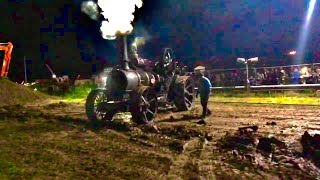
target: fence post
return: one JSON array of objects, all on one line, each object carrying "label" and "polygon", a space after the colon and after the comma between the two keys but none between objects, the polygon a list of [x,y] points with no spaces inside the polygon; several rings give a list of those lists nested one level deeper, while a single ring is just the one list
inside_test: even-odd
[{"label": "fence post", "polygon": [[249,66],[247,61],[246,63],[246,77],[247,85],[246,83],[247,87],[247,93],[251,92],[250,91],[250,87],[249,74]]}]

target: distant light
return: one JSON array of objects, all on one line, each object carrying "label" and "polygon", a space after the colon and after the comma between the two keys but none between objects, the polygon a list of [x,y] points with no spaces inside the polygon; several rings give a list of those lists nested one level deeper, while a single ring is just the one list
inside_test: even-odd
[{"label": "distant light", "polygon": [[291,51],[287,54],[292,56],[295,55],[296,55],[296,51]]},{"label": "distant light", "polygon": [[56,76],[55,73],[54,75],[53,73],[52,78],[54,78],[55,80]]},{"label": "distant light", "polygon": [[34,91],[37,91],[37,88],[34,88]]}]

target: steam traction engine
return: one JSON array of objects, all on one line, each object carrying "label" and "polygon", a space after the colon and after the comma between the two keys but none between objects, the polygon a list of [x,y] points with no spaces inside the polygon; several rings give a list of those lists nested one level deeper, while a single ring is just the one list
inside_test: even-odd
[{"label": "steam traction engine", "polygon": [[175,106],[177,110],[182,111],[190,110],[194,103],[194,83],[191,77],[182,75],[184,74],[178,71],[182,67],[178,67],[174,59],[172,49],[165,49],[162,58],[150,69],[147,68],[147,64],[145,60],[134,57],[129,59],[128,57],[126,36],[122,36],[117,40],[123,43],[120,46],[124,53],[117,53],[124,55],[121,58],[120,64],[114,67],[108,74],[106,78],[106,83],[104,88],[96,89],[91,91],[87,98],[86,105],[86,113],[89,119],[95,125],[99,125],[104,122],[111,120],[114,115],[119,112],[131,112],[133,120],[137,123],[147,124],[152,122],[159,106],[164,106],[170,104]]}]

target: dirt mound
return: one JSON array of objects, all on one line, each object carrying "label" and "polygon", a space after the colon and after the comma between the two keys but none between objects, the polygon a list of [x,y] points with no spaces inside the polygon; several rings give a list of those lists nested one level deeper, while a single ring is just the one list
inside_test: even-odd
[{"label": "dirt mound", "polygon": [[47,96],[42,94],[22,85],[15,83],[12,82],[3,78],[0,78],[0,106],[8,105],[21,104],[25,104],[29,102],[33,102],[43,100],[47,98]]},{"label": "dirt mound", "polygon": [[320,167],[320,134],[316,134],[313,136],[312,136],[306,131],[302,137],[301,139],[301,143],[303,147],[303,153],[306,158],[309,158],[313,160],[316,165]]},{"label": "dirt mound", "polygon": [[[296,151],[292,149],[284,142],[274,137],[265,137],[257,132],[258,128],[252,130],[252,126],[247,128],[240,128],[236,133],[232,134],[228,134],[219,141],[218,146],[221,153],[225,154],[230,164],[232,164],[241,170],[248,169],[254,170],[258,169],[270,173],[274,173],[278,176],[283,178],[288,177],[303,177],[308,179],[316,176],[320,176],[320,169],[307,159],[305,159],[301,153]],[[310,138],[303,138],[306,139],[312,139]],[[310,140],[308,143],[312,141]]]}]

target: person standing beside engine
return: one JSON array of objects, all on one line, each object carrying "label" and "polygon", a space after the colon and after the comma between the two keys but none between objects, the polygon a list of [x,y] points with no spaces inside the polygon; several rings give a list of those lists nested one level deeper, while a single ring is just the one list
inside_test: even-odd
[{"label": "person standing beside engine", "polygon": [[200,98],[203,111],[202,112],[201,118],[205,118],[207,115],[208,110],[207,106],[209,98],[209,96],[211,92],[211,88],[212,86],[210,80],[206,77],[205,77],[203,72],[200,72],[199,77],[200,75],[198,82],[198,90],[196,96],[197,98],[200,93]]}]

